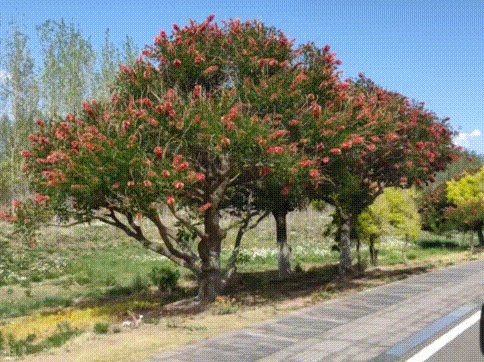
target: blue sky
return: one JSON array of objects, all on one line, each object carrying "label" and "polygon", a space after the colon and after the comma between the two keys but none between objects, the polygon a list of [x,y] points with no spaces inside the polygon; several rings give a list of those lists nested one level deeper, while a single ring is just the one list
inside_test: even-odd
[{"label": "blue sky", "polygon": [[291,1],[279,0],[211,1],[111,0],[54,1],[36,0],[0,0],[0,19],[3,30],[8,21],[14,19],[22,21],[30,38],[34,54],[38,54],[37,37],[34,27],[48,19],[65,19],[78,25],[84,34],[89,37],[97,48],[101,47],[105,29],[109,27],[114,42],[120,45],[127,34],[131,36],[139,46],[151,43],[160,30],[171,30],[174,22],[183,25],[190,19],[201,20],[213,13],[218,21],[231,18],[257,19],[281,29],[298,43],[313,41],[318,45],[330,44],[343,62],[342,69],[347,77],[354,77],[361,71],[384,87],[400,92],[412,98],[425,102],[428,107],[442,117],[447,116],[451,118],[451,125],[462,134],[455,141],[479,153],[484,153],[484,1],[434,0],[363,0],[315,1],[305,0]]}]

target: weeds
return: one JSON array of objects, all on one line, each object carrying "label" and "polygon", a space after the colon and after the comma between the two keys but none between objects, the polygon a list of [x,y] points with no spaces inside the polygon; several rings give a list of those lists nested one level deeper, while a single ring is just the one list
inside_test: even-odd
[{"label": "weeds", "polygon": [[240,307],[236,302],[235,298],[219,297],[221,296],[217,297],[211,308],[211,310],[212,314],[217,315],[224,315],[236,313],[239,309]]},{"label": "weeds", "polygon": [[94,332],[97,334],[107,334],[109,330],[109,324],[107,323],[99,322],[94,325]]},{"label": "weeds", "polygon": [[57,327],[57,331],[52,335],[45,339],[37,343],[34,343],[38,337],[34,334],[29,334],[25,339],[15,339],[13,335],[9,335],[7,344],[8,346],[8,351],[5,351],[5,341],[2,334],[1,338],[1,345],[4,351],[8,355],[20,357],[26,355],[37,353],[48,349],[60,347],[73,337],[81,333],[78,329],[74,329],[67,323],[59,323]]}]

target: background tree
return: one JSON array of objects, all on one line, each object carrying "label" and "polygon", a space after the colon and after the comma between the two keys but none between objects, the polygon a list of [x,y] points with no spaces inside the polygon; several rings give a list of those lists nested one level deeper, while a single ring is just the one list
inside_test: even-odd
[{"label": "background tree", "polygon": [[459,220],[451,220],[446,213],[447,208],[454,206],[452,202],[447,199],[447,182],[451,180],[458,180],[464,176],[465,172],[472,174],[477,172],[483,164],[482,156],[463,150],[462,155],[459,159],[449,165],[444,171],[438,172],[435,177],[436,181],[433,183],[423,187],[418,199],[419,209],[422,219],[422,229],[439,234],[461,229],[463,225],[459,225],[454,222]]},{"label": "background tree", "polygon": [[7,37],[5,47],[6,52],[3,62],[7,76],[1,90],[1,96],[6,104],[11,117],[4,115],[1,121],[2,134],[0,147],[3,154],[1,183],[5,186],[2,197],[4,201],[13,198],[19,198],[26,194],[28,189],[27,183],[20,171],[20,151],[27,146],[27,137],[34,128],[34,120],[39,114],[38,109],[39,93],[34,71],[34,62],[28,44],[28,38],[22,31],[20,25],[12,24],[10,33]]},{"label": "background tree", "polygon": [[125,40],[122,46],[122,63],[126,65],[133,66],[135,63],[138,57],[140,52],[138,47],[135,43],[132,37],[128,36],[126,36]]},{"label": "background tree", "polygon": [[362,75],[356,82],[348,81],[338,84],[336,100],[313,103],[313,116],[318,119],[319,132],[313,139],[315,153],[319,158],[319,163],[323,177],[321,184],[321,197],[336,207],[337,215],[335,219],[339,226],[337,235],[340,245],[340,273],[344,275],[351,270],[351,239],[358,216],[387,186],[408,187],[414,184],[420,187],[433,181],[435,173],[444,169],[448,163],[457,158],[457,151],[452,143],[452,134],[446,124],[446,120],[439,120],[436,115],[426,110],[422,104],[412,103],[402,95],[382,89]]},{"label": "background tree", "polygon": [[80,31],[71,23],[67,25],[63,19],[58,22],[50,19],[37,27],[39,37],[42,48],[44,62],[41,77],[41,89],[46,112],[49,117],[63,116],[68,112],[74,112],[80,109],[82,100],[87,98],[92,94],[94,86],[94,72],[96,61],[96,55],[89,38],[85,38]]},{"label": "background tree", "polygon": [[389,231],[387,229],[388,225],[384,219],[384,215],[382,212],[381,203],[375,202],[359,215],[358,220],[357,229],[360,239],[368,244],[370,255],[370,261],[372,265],[377,265],[378,250],[375,246],[381,242],[382,237]]},{"label": "background tree", "polygon": [[484,246],[484,236],[482,231],[484,224],[484,166],[480,170],[473,174],[466,174],[458,180],[452,180],[447,182],[447,199],[456,206],[447,208],[447,217],[451,220],[459,225],[465,225],[466,228],[477,233],[480,246]]},{"label": "background tree", "polygon": [[414,242],[420,237],[421,227],[420,217],[415,199],[416,195],[415,191],[411,190],[405,190],[393,187],[389,187],[384,189],[383,193],[378,196],[372,204],[359,215],[358,220],[358,233],[362,240],[368,243],[370,252],[370,260],[373,265],[377,264],[378,251],[376,248],[377,243],[391,236],[404,241],[406,246],[410,242]]},{"label": "background tree", "polygon": [[119,69],[119,65],[121,62],[121,56],[118,50],[112,42],[109,29],[107,29],[105,33],[104,43],[100,55],[101,62],[99,71],[97,72],[96,89],[95,94],[98,99],[108,99],[110,96],[110,92],[109,88],[115,81]]},{"label": "background tree", "polygon": [[288,244],[287,221],[288,213],[305,206],[314,194],[314,185],[319,182],[321,175],[316,162],[309,158],[313,155],[307,152],[307,147],[311,133],[315,126],[312,118],[306,115],[313,113],[309,103],[316,98],[328,100],[334,98],[334,89],[338,83],[339,79],[336,73],[336,61],[332,54],[316,47],[312,44],[306,44],[296,50],[292,59],[286,60],[292,72],[287,72],[284,67],[277,67],[278,61],[274,59],[261,60],[262,70],[268,66],[271,75],[262,81],[251,79],[249,90],[256,91],[248,94],[251,98],[251,104],[259,114],[269,109],[274,116],[272,121],[277,128],[268,138],[273,139],[287,139],[289,146],[287,150],[281,150],[276,162],[271,166],[261,170],[264,178],[250,189],[252,200],[244,199],[243,205],[252,204],[253,208],[263,213],[272,214],[276,225],[276,239],[279,251],[278,269],[280,277],[287,277],[291,271],[290,261],[291,249]]}]

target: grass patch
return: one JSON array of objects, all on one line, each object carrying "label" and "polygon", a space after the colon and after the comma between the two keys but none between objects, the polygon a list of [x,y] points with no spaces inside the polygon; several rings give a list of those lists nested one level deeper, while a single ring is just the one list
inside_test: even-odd
[{"label": "grass patch", "polygon": [[3,352],[8,355],[19,357],[36,353],[46,350],[59,347],[65,344],[68,340],[81,333],[79,330],[73,328],[67,323],[58,323],[56,332],[43,340],[36,343],[37,336],[33,333],[22,339],[16,339],[11,333],[8,337],[7,342],[8,350],[6,347]]},{"label": "grass patch", "polygon": [[99,322],[95,324],[93,329],[96,334],[107,334],[109,330],[109,324],[107,323]]},{"label": "grass patch", "polygon": [[459,243],[453,240],[438,239],[434,240],[430,239],[424,239],[426,240],[421,240],[418,242],[418,246],[423,249],[432,249],[436,248],[453,249],[465,249],[459,245]]},{"label": "grass patch", "polygon": [[33,311],[43,308],[57,308],[61,307],[63,308],[71,306],[73,302],[71,298],[67,298],[59,296],[49,296],[39,300],[22,299],[22,300],[2,302],[0,304],[0,318],[10,318],[24,316],[29,314]]}]

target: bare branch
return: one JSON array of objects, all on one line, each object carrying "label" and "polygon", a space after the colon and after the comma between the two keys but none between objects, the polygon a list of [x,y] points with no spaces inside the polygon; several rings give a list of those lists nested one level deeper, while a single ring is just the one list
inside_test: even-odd
[{"label": "bare branch", "polygon": [[191,250],[187,250],[187,249],[183,251],[176,248],[172,241],[173,240],[178,240],[170,234],[167,227],[163,223],[157,211],[152,213],[147,216],[155,225],[157,228],[161,238],[165,244],[170,254],[180,259],[184,260],[185,264],[190,266],[188,268],[195,272],[200,272],[200,266],[198,265],[199,257]]},{"label": "bare branch", "polygon": [[174,217],[186,227],[189,229],[194,231],[200,238],[204,237],[204,233],[198,228],[187,220],[181,217],[176,211],[174,207],[168,207],[168,208]]}]

